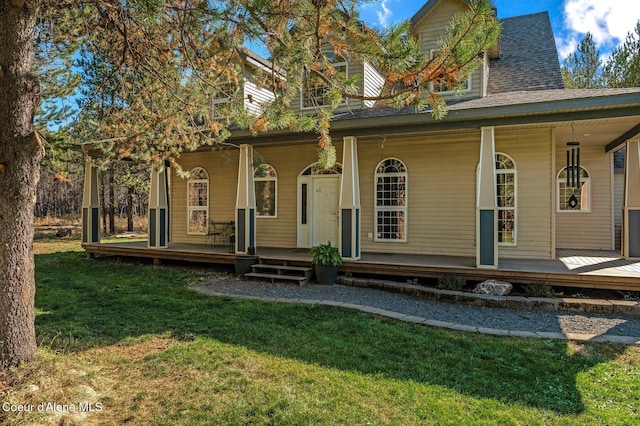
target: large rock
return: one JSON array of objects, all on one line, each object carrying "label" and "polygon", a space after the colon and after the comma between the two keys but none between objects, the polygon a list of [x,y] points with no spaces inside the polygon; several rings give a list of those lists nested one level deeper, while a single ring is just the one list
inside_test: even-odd
[{"label": "large rock", "polygon": [[511,290],[513,286],[509,283],[495,280],[487,280],[483,282],[478,284],[473,291],[474,293],[501,296],[506,296]]},{"label": "large rock", "polygon": [[62,228],[58,228],[56,233],[56,237],[60,238],[73,235],[72,234],[72,230],[70,228],[60,227]]}]

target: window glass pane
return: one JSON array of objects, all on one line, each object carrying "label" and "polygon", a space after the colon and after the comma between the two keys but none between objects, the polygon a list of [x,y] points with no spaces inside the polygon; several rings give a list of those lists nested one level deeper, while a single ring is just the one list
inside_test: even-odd
[{"label": "window glass pane", "polygon": [[[329,87],[319,78],[313,75],[309,76],[304,76],[302,91],[302,107],[307,108],[312,108],[318,106],[330,105],[331,101]],[[340,62],[333,65],[332,73],[346,75],[347,71],[347,66],[346,62]],[[345,101],[343,97],[342,102]]]},{"label": "window glass pane", "polygon": [[504,243],[514,243],[514,231],[515,219],[514,210],[499,210],[498,215],[498,241]]},{"label": "window glass pane", "polygon": [[208,230],[207,228],[208,208],[208,174],[205,169],[199,167],[191,170],[189,179],[187,185],[187,199],[188,231],[189,234],[206,234]]},{"label": "window glass pane", "polygon": [[189,182],[189,197],[188,204],[190,207],[201,206],[208,206],[207,195],[207,189],[208,185],[207,182]]},{"label": "window glass pane", "polygon": [[377,211],[377,239],[401,240],[405,239],[405,211]]},{"label": "window glass pane", "polygon": [[515,238],[515,230],[516,224],[515,220],[516,208],[516,165],[509,155],[501,153],[496,153],[495,157],[496,177],[496,194],[498,210],[498,242],[507,245],[513,245],[516,243]]},{"label": "window glass pane", "polygon": [[302,184],[301,193],[301,224],[307,224],[307,184]]},{"label": "window glass pane", "polygon": [[189,211],[189,233],[200,233],[205,234],[207,231],[207,211],[202,209],[195,209]]},{"label": "window glass pane", "polygon": [[256,178],[276,178],[277,176],[275,169],[270,165],[266,164],[262,164],[255,169],[254,176]]},{"label": "window glass pane", "polygon": [[577,187],[577,183],[576,181],[572,187],[571,184],[567,185],[567,169],[565,166],[558,175],[558,200],[559,198],[558,209],[561,211],[589,211],[590,207],[589,193],[590,185],[590,176],[586,169],[580,166],[580,188]]},{"label": "window glass pane", "polygon": [[257,216],[275,216],[276,212],[276,181],[274,180],[255,181]]},{"label": "window glass pane", "polygon": [[406,167],[403,162],[397,159],[387,159],[380,163],[376,169],[376,198],[375,202],[376,210],[376,240],[406,240],[406,184],[407,180]]},{"label": "window glass pane", "polygon": [[208,179],[208,175],[206,171],[204,169],[200,168],[196,168],[190,172],[190,180],[206,180]]}]

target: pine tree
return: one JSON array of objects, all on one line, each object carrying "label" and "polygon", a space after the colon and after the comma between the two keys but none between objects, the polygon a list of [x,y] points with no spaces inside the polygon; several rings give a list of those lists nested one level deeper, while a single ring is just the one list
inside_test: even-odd
[{"label": "pine tree", "polygon": [[[478,56],[496,43],[500,28],[489,0],[471,0],[469,11],[456,17],[434,58],[422,56],[415,40],[408,34],[408,23],[383,32],[369,28],[358,19],[357,7],[366,0],[294,0],[272,1],[238,0],[217,1],[203,0],[91,0],[0,0],[0,146],[0,369],[6,369],[35,356],[34,307],[33,216],[35,193],[44,148],[32,122],[40,101],[40,85],[35,75],[35,59],[60,61],[60,67],[69,67],[76,52],[101,53],[112,65],[107,80],[115,79],[118,93],[107,114],[95,120],[96,131],[108,140],[101,145],[107,156],[115,158],[131,157],[148,163],[167,159],[175,165],[181,153],[205,145],[224,144],[230,123],[259,131],[281,128],[316,131],[320,145],[327,158],[332,158],[330,131],[332,108],[321,110],[317,117],[297,117],[288,106],[298,94],[305,74],[325,82],[334,108],[342,97],[373,100],[389,99],[396,105],[431,106],[434,115],[440,117],[447,111],[442,101],[430,88],[433,81],[445,81],[454,88],[466,79],[479,63]],[[227,83],[237,83],[241,77],[238,65],[247,40],[261,42],[268,50],[274,66],[260,77],[259,84],[271,88],[277,97],[258,118],[251,118],[237,108],[228,122],[197,119],[208,116],[208,98]],[[331,59],[336,54],[354,61],[369,61],[383,71],[387,80],[386,91],[374,97],[357,92],[354,78],[334,72]]]},{"label": "pine tree", "polygon": [[578,46],[576,51],[565,58],[562,70],[562,75],[565,86],[568,89],[597,88],[602,86],[601,66],[600,53],[596,47],[591,33],[588,32]]},{"label": "pine tree", "polygon": [[636,25],[634,32],[628,34],[624,42],[613,51],[611,56],[605,65],[603,73],[604,79],[608,87],[616,88],[617,87],[640,87],[640,19]]}]

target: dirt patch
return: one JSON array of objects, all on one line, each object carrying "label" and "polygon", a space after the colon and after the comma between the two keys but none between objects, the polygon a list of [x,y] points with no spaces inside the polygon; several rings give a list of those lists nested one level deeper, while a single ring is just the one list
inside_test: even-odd
[{"label": "dirt patch", "polygon": [[178,341],[171,339],[165,339],[153,338],[155,339],[132,344],[119,344],[106,348],[110,351],[133,361],[142,359],[148,356],[160,353],[178,344]]}]

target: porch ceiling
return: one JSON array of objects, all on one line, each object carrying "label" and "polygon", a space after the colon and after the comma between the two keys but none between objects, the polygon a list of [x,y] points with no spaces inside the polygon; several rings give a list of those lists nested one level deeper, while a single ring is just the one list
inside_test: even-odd
[{"label": "porch ceiling", "polygon": [[580,142],[583,147],[590,147],[594,146],[603,147],[606,151],[616,150],[624,146],[621,145],[612,149],[607,146],[621,136],[637,127],[640,123],[640,115],[637,116],[595,119],[589,120],[580,120],[549,123],[541,123],[524,126],[506,126],[502,128],[532,128],[553,127],[556,131],[556,139],[558,147],[567,142],[574,140],[573,132],[575,134],[575,139]]}]

